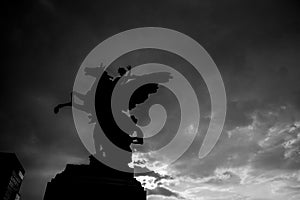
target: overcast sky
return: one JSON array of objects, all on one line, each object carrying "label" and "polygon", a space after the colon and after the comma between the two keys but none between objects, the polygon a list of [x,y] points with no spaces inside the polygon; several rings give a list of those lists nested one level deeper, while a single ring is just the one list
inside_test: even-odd
[{"label": "overcast sky", "polygon": [[197,146],[191,147],[185,157],[163,172],[173,178],[163,178],[159,181],[160,187],[151,192],[152,200],[163,199],[162,195],[169,196],[165,199],[210,199],[295,200],[300,198],[300,66],[300,29],[299,2],[290,0],[264,1],[215,0],[207,1],[188,0],[134,1],[72,1],[33,0],[29,1],[5,1],[0,10],[4,15],[1,25],[3,63],[1,68],[0,141],[0,151],[16,152],[26,171],[21,191],[24,200],[33,200],[42,199],[46,184],[55,174],[63,170],[67,163],[75,163],[86,162],[88,153],[82,144],[76,132],[70,109],[66,109],[58,115],[53,115],[53,107],[57,104],[69,100],[69,93],[72,89],[77,71],[84,58],[94,47],[107,38],[122,31],[138,27],[155,26],[173,29],[188,35],[200,43],[212,57],[219,69],[224,81],[228,99],[228,111],[223,133],[216,147],[208,157],[200,161],[197,157]]}]

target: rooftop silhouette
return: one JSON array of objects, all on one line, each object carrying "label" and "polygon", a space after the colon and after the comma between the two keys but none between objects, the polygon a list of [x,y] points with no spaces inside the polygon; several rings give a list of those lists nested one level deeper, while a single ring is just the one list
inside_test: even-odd
[{"label": "rooftop silhouette", "polygon": [[25,171],[22,165],[15,154],[13,153],[0,152],[0,161],[1,165],[0,178],[0,198],[4,200],[12,200],[19,199],[20,195],[19,191],[25,174]]}]

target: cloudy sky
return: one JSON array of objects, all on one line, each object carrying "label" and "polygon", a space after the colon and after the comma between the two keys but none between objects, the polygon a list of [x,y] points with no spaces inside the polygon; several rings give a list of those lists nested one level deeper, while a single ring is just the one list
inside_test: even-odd
[{"label": "cloudy sky", "polygon": [[[85,163],[89,154],[82,144],[76,132],[70,109],[66,109],[58,115],[53,115],[53,107],[57,104],[68,100],[78,68],[87,54],[98,44],[110,36],[125,30],[139,27],[154,26],[169,28],[185,33],[200,43],[212,57],[222,74],[227,94],[228,106],[226,122],[220,139],[211,154],[202,160],[197,158],[198,144],[203,138],[200,134],[187,153],[177,162],[151,177],[140,177],[146,180],[148,188],[156,188],[149,192],[151,200],[171,199],[208,200],[282,200],[295,200],[300,198],[300,59],[300,29],[299,2],[290,0],[264,1],[215,0],[209,1],[186,0],[144,1],[81,1],[33,0],[29,1],[4,1],[1,7],[2,19],[2,51],[4,55],[2,64],[0,118],[1,123],[0,142],[0,151],[16,152],[26,170],[26,174],[21,190],[24,200],[33,200],[42,199],[46,184],[55,174],[63,170],[67,163]],[[164,164],[164,159],[152,154],[142,156],[147,159],[149,165]]]}]

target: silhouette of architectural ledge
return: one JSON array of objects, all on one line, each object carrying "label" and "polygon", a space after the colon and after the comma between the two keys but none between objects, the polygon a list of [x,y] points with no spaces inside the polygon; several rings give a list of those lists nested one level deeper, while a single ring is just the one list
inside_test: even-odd
[{"label": "silhouette of architectural ledge", "polygon": [[7,200],[16,200],[20,199],[20,195],[19,192],[23,179],[25,172],[24,168],[23,167],[17,157],[15,153],[10,153],[0,152],[0,161],[1,165],[0,178],[0,199]]},{"label": "silhouette of architectural ledge", "polygon": [[58,174],[49,182],[48,182],[44,197],[44,200],[69,199],[97,199],[101,200],[112,199],[117,199],[146,200],[146,192],[139,182],[133,177],[133,174],[129,173],[121,172],[108,167],[97,160],[92,156],[90,156],[90,165],[79,165],[67,164],[66,168],[62,173]]}]

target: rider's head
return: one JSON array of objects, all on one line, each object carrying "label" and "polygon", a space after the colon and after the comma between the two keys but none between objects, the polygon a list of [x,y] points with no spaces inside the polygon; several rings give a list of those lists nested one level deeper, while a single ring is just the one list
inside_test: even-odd
[{"label": "rider's head", "polygon": [[125,75],[126,71],[127,70],[123,68],[119,68],[118,71],[119,75],[121,76]]}]

